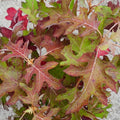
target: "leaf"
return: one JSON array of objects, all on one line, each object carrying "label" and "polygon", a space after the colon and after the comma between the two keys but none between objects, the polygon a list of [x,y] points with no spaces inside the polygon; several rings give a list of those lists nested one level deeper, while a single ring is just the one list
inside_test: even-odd
[{"label": "leaf", "polygon": [[39,106],[38,101],[39,101],[39,97],[38,92],[35,91],[35,86],[33,83],[32,88],[28,87],[26,84],[22,83],[20,83],[20,87],[26,92],[27,96],[19,96],[19,99],[23,101],[23,103],[32,105],[33,106],[38,107]]},{"label": "leaf", "polygon": [[51,37],[46,35],[45,37],[44,35],[44,38],[40,45],[41,47],[45,47],[47,51],[47,53],[49,53],[53,55],[56,50],[58,50],[60,54],[62,47],[63,49],[64,45],[63,42],[62,42],[58,40],[52,40],[52,38]]},{"label": "leaf", "polygon": [[71,101],[73,100],[76,93],[76,89],[77,91],[76,87],[75,87],[71,89],[67,89],[66,92],[57,96],[56,100],[60,101],[63,100],[67,99],[69,102],[73,102]]},{"label": "leaf", "polygon": [[0,32],[3,36],[4,37],[11,38],[12,32],[13,31],[9,29],[4,27],[0,27]]},{"label": "leaf", "polygon": [[28,21],[27,19],[27,15],[22,16],[22,12],[19,8],[19,10],[14,9],[16,8],[11,7],[7,9],[8,14],[5,18],[8,20],[11,20],[11,25],[10,26],[12,29],[16,26],[22,24],[21,29],[22,30],[27,29],[27,25]]},{"label": "leaf", "polygon": [[105,28],[107,24],[108,26],[109,22],[110,24],[111,22],[112,21],[107,18],[111,17],[112,13],[112,11],[109,7],[105,6],[99,6],[95,7],[95,12],[96,12],[98,16],[98,20],[100,21],[99,28],[99,29],[101,32],[102,34],[103,32],[104,26]]},{"label": "leaf", "polygon": [[12,67],[8,67],[6,63],[5,62],[1,62],[0,60],[0,78],[2,81],[2,83],[0,85],[0,97],[1,97],[10,92],[14,92],[13,94],[7,103],[11,105],[15,104],[19,98],[18,99],[19,95],[21,95],[22,93],[22,92],[19,87],[19,83],[21,79],[21,73],[22,72],[18,71]]},{"label": "leaf", "polygon": [[87,106],[87,112],[88,110],[90,114],[91,113],[97,117],[102,118],[106,118],[108,114],[108,113],[107,109],[111,107],[111,103],[110,105],[109,103],[107,107],[105,106],[100,102],[99,101],[96,96],[94,96],[90,98],[89,103]]},{"label": "leaf", "polygon": [[[26,60],[28,56],[31,52],[32,51],[28,49],[28,47],[29,41],[25,42],[24,46],[23,44],[23,41],[24,40],[20,40],[15,44],[10,41],[6,46],[11,52],[12,50],[12,54],[8,54],[4,57],[3,58],[2,60],[5,61],[9,59],[9,58],[16,57],[20,57],[24,59],[26,58]],[[21,46],[23,45],[23,47]]]},{"label": "leaf", "polygon": [[87,36],[82,39],[78,36],[70,35],[68,35],[69,40],[70,38],[70,43],[72,47],[72,50],[76,52],[77,53],[77,57],[79,57],[83,55],[85,53],[89,52],[93,52],[97,45],[98,45],[99,41],[100,40],[95,40],[98,39],[98,35],[97,37],[94,33],[92,34]]},{"label": "leaf", "polygon": [[98,114],[97,112],[98,112],[96,109],[96,113],[92,113],[97,117],[102,118],[107,118],[107,115],[110,113],[106,110],[112,107],[112,105],[110,103],[108,106],[103,108],[101,112],[100,110]]},{"label": "leaf", "polygon": [[68,35],[68,37],[70,41],[70,45],[64,47],[64,48],[61,53],[63,54],[66,59],[66,61],[63,61],[59,64],[62,65],[73,65],[78,66],[82,64],[78,61],[78,58],[84,54],[85,53],[89,52],[93,52],[98,44],[99,42],[99,40],[95,40],[99,37],[94,34],[89,35],[83,38],[83,39],[78,36],[73,35],[69,34],[71,35]]},{"label": "leaf", "polygon": [[21,9],[24,13],[28,15],[30,21],[31,21],[36,24],[38,19],[36,16],[38,12],[37,9],[38,11],[38,4],[36,0],[26,0],[25,4],[23,1],[22,3],[22,7],[24,8]]},{"label": "leaf", "polygon": [[114,91],[116,92],[116,82],[106,74],[105,73],[105,68],[110,68],[108,67],[115,68],[111,64],[103,62],[93,55],[89,53],[85,54],[78,60],[82,62],[87,62],[88,64],[87,66],[83,68],[72,66],[72,65],[68,68],[63,71],[69,75],[77,77],[80,76],[84,77],[83,78],[84,86],[82,92],[77,95],[76,95],[75,99],[71,104],[66,113],[68,114],[79,110],[80,109],[85,105],[88,104],[89,99],[91,95],[95,95],[99,100],[100,101],[105,105],[107,105],[107,98],[104,92],[103,91],[103,84],[105,84],[105,88],[110,88]]},{"label": "leaf", "polygon": [[76,55],[74,55],[70,45],[66,46],[65,46],[61,53],[65,56],[66,60],[67,61],[63,61],[59,64],[63,66],[64,65],[72,65],[70,64],[75,65],[77,66],[81,64],[77,61]]},{"label": "leaf", "polygon": [[117,0],[117,4],[115,4],[111,1],[108,2],[108,7],[110,7],[112,11],[116,8],[120,7],[119,6],[119,0]]},{"label": "leaf", "polygon": [[120,65],[119,64],[120,60],[119,55],[116,55],[116,57],[115,55],[112,61],[112,62],[115,66],[115,68],[106,68],[105,70],[106,74],[107,74],[112,77],[112,80],[113,78],[116,82],[120,82]]},{"label": "leaf", "polygon": [[108,55],[110,51],[110,49],[108,47],[106,50],[101,50],[100,48],[97,56],[99,58],[101,56]]},{"label": "leaf", "polygon": [[120,43],[120,31],[119,26],[116,32],[112,32],[110,38],[115,42],[116,42]]},{"label": "leaf", "polygon": [[46,56],[40,56],[40,57],[36,59],[31,67],[27,68],[27,72],[25,76],[26,83],[30,83],[28,82],[30,81],[33,74],[36,74],[36,82],[35,86],[37,87],[35,87],[37,92],[39,92],[42,87],[44,82],[47,82],[49,86],[54,88],[55,89],[60,89],[62,86],[59,81],[59,80],[55,78],[51,75],[48,73],[48,69],[49,70],[55,67],[58,63],[56,62],[48,62],[44,65],[40,65],[42,64],[40,63],[46,59]]}]

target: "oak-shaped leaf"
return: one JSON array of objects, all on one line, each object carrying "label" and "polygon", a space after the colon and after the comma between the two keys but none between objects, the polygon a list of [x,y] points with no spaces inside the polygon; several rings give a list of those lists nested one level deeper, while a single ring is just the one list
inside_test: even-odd
[{"label": "oak-shaped leaf", "polygon": [[12,67],[8,67],[6,63],[5,62],[1,62],[0,60],[0,79],[2,82],[0,85],[0,97],[5,96],[3,95],[10,93],[8,92],[13,92],[12,96],[11,97],[7,103],[7,104],[12,105],[16,103],[19,98],[19,94],[20,95],[24,92],[20,89],[19,84],[20,80],[21,82],[21,72]]},{"label": "oak-shaped leaf", "polygon": [[23,40],[19,40],[16,44],[12,43],[11,41],[6,45],[7,49],[11,51],[13,53],[8,54],[5,56],[4,56],[2,60],[5,61],[9,59],[9,58],[16,57],[20,57],[24,59],[27,59],[28,56],[31,52],[32,51],[28,49],[28,47],[29,41],[25,42],[23,46]]},{"label": "oak-shaped leaf", "polygon": [[[71,104],[66,113],[68,114],[72,112],[74,112],[80,110],[83,106],[88,104],[89,99],[91,95],[95,95],[98,99],[100,101],[105,105],[107,105],[107,97],[105,93],[105,89],[108,88],[109,88],[114,91],[117,92],[116,88],[116,84],[115,80],[113,80],[110,76],[105,73],[105,69],[110,67],[113,68],[114,68],[114,66],[108,62],[108,64],[106,61],[102,61],[99,59],[97,59],[97,54],[96,56],[92,53],[86,53],[88,54],[84,54],[79,60],[80,62],[84,62],[88,63],[87,66],[83,67],[84,68],[78,67],[76,67],[72,65],[63,71],[66,73],[72,76],[79,77],[77,76],[82,76],[83,78],[84,85],[82,91],[77,94],[74,100]],[[104,85],[104,90],[103,88]]]},{"label": "oak-shaped leaf", "polygon": [[38,107],[39,106],[38,101],[39,103],[39,96],[37,92],[35,90],[35,85],[33,84],[31,88],[26,85],[27,84],[21,83],[20,82],[20,87],[26,92],[27,96],[19,96],[19,98],[23,103],[32,105],[33,106]]},{"label": "oak-shaped leaf", "polygon": [[50,61],[52,62],[48,62],[44,65],[40,65],[42,64],[40,63],[46,59],[46,56],[40,56],[40,57],[36,59],[31,67],[27,68],[27,72],[25,76],[26,83],[30,83],[28,82],[30,81],[33,74],[36,74],[36,82],[35,87],[36,85],[36,91],[39,92],[42,87],[44,82],[46,82],[49,84],[47,85],[55,89],[60,89],[62,86],[59,80],[55,78],[51,75],[48,73],[48,69],[49,70],[53,68],[59,63],[55,62]]},{"label": "oak-shaped leaf", "polygon": [[[78,36],[72,35],[73,34],[68,35],[68,37],[70,41],[70,45],[64,47],[64,48],[61,52],[64,56],[66,59],[66,61],[63,61],[59,64],[62,65],[74,65],[76,66],[81,65],[80,61],[78,61],[78,58],[84,54],[85,53],[89,52],[93,52],[98,44],[99,43],[99,37],[97,36],[93,33],[93,34],[87,36],[83,38],[82,38]],[[98,40],[96,40],[97,38]]]}]

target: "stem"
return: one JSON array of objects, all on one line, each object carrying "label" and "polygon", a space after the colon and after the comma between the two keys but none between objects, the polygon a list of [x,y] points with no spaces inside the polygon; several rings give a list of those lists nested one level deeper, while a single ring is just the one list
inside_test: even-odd
[{"label": "stem", "polygon": [[22,119],[26,113],[24,112],[22,116],[21,116],[19,120],[23,120]]}]

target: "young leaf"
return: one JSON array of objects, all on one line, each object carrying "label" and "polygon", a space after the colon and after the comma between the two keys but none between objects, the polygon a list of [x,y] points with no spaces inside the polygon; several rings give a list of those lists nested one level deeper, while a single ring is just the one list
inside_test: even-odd
[{"label": "young leaf", "polygon": [[38,11],[38,4],[36,0],[26,0],[25,4],[23,1],[22,4],[23,8],[21,9],[24,13],[28,15],[29,20],[36,24],[36,23],[38,19],[36,16],[38,12],[37,9]]},{"label": "young leaf", "polygon": [[88,62],[88,65],[84,68],[76,67],[71,65],[70,67],[63,71],[66,73],[72,76],[82,76],[83,78],[84,86],[82,92],[77,95],[76,98],[71,104],[66,113],[68,114],[69,113],[77,111],[85,105],[88,104],[89,99],[91,95],[95,95],[104,105],[107,105],[107,98],[104,92],[103,91],[102,85],[105,84],[105,88],[110,88],[114,91],[117,92],[116,89],[116,82],[106,74],[105,73],[105,68],[110,68],[108,67],[114,68],[112,64],[111,66],[109,63],[102,62],[101,60],[97,59],[97,55],[95,58],[93,54],[87,53],[89,54],[84,54],[79,60],[79,61],[84,62]]},{"label": "young leaf", "polygon": [[55,67],[58,63],[56,62],[48,62],[44,65],[40,65],[42,64],[40,63],[46,59],[46,56],[40,56],[40,57],[36,59],[31,67],[27,68],[27,74],[25,76],[26,83],[30,83],[28,82],[30,81],[33,74],[36,74],[36,82],[35,86],[37,87],[35,87],[37,92],[38,92],[40,91],[42,87],[44,82],[47,82],[49,86],[54,88],[55,89],[60,89],[62,85],[61,84],[58,79],[54,78],[53,76],[48,73],[48,69],[49,70]]}]

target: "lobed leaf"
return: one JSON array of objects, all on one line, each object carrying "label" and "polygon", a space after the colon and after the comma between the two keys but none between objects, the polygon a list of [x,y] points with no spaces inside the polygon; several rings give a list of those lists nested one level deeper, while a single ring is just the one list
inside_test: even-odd
[{"label": "lobed leaf", "polygon": [[44,65],[40,65],[42,64],[40,63],[46,59],[46,56],[41,56],[35,60],[33,65],[31,67],[27,68],[27,72],[25,76],[26,83],[30,83],[28,82],[30,81],[33,74],[36,74],[36,82],[35,87],[36,85],[35,89],[36,87],[36,92],[39,92],[40,91],[42,87],[44,82],[47,82],[49,86],[54,88],[55,89],[60,89],[62,86],[59,80],[55,78],[51,75],[48,73],[48,69],[49,70],[55,67],[58,63],[56,62],[48,62]]},{"label": "lobed leaf", "polygon": [[84,55],[79,59],[79,61],[84,62],[88,62],[88,65],[84,68],[76,67],[71,65],[70,67],[63,71],[66,73],[72,76],[82,76],[83,78],[84,86],[82,92],[81,92],[77,95],[76,96],[75,100],[72,102],[66,113],[68,114],[69,113],[77,111],[83,107],[83,106],[88,104],[89,99],[91,95],[95,95],[104,105],[107,105],[107,97],[103,91],[103,84],[105,84],[104,88],[110,88],[114,91],[117,92],[116,86],[116,82],[105,73],[105,68],[113,68],[115,67],[111,64],[102,62],[102,61],[94,57],[94,55],[89,53]]}]

